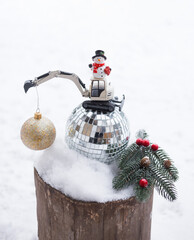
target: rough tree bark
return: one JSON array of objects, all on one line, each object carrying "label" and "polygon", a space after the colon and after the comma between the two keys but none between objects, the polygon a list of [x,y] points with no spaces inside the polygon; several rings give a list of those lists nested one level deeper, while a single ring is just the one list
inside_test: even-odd
[{"label": "rough tree bark", "polygon": [[153,195],[151,197],[146,203],[140,203],[136,201],[135,197],[132,197],[126,200],[121,200],[103,203],[93,202],[86,202],[73,199],[63,194],[46,183],[44,182],[35,169],[34,173],[35,179],[37,202],[38,233],[39,240],[150,240],[152,207]]}]

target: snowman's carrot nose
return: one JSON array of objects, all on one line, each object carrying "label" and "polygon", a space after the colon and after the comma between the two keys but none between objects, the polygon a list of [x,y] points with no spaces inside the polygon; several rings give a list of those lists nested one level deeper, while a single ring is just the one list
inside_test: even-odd
[{"label": "snowman's carrot nose", "polygon": [[100,61],[100,59],[97,60]]}]

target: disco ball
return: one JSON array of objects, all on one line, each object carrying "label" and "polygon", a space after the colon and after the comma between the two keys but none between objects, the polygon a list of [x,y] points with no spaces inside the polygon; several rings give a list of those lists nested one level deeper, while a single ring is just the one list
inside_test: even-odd
[{"label": "disco ball", "polygon": [[76,108],[74,109],[72,113],[67,122],[66,129],[66,136],[65,136],[67,144],[70,148],[75,150],[81,154],[89,158],[95,159],[105,163],[110,163],[119,157],[127,146],[129,139],[129,130],[128,121],[124,113],[116,109],[110,113],[109,112],[105,113],[97,111],[87,110],[83,108],[81,104]]}]

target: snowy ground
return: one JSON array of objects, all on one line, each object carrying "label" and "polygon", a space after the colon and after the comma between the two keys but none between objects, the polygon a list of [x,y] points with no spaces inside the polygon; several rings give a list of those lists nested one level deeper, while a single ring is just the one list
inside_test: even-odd
[{"label": "snowy ground", "polygon": [[[132,138],[138,129],[145,128],[149,134],[152,141],[156,142],[166,150],[174,160],[180,172],[180,180],[176,183],[179,195],[178,200],[172,203],[166,201],[155,193],[154,200],[152,226],[152,240],[190,240],[194,238],[193,221],[194,214],[192,185],[194,174],[193,148],[194,94],[193,58],[194,54],[194,2],[190,0],[164,0],[160,1],[148,0],[94,1],[90,0],[80,1],[76,0],[70,1],[58,0],[54,1],[38,0],[31,1],[19,0],[0,1],[0,27],[1,31],[0,44],[0,79],[1,83],[0,94],[0,132],[1,136],[0,147],[0,240],[37,240],[36,206],[33,173],[34,160],[44,153],[29,151],[20,141],[20,127],[26,119],[32,116],[36,108],[36,96],[33,90],[25,96],[22,86],[24,81],[52,70],[60,69],[65,71],[74,72],[88,85],[90,76],[88,65],[96,49],[104,49],[108,58],[107,63],[112,69],[110,78],[118,96],[126,95],[124,110],[129,119]],[[65,123],[73,108],[83,100],[79,93],[72,83],[63,79],[57,79],[39,87],[41,112],[54,122],[57,129],[57,140],[63,144],[64,139]]]}]

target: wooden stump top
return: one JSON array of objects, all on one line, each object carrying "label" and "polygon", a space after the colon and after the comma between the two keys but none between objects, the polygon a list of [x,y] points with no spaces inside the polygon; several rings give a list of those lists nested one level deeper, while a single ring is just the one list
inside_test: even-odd
[{"label": "wooden stump top", "polygon": [[103,203],[97,202],[88,202],[77,200],[67,196],[43,181],[35,168],[34,172],[36,189],[37,203],[38,232],[39,240],[115,240],[150,240],[151,218],[153,195],[150,198],[146,203],[139,203],[134,196],[125,200],[112,201]]}]

